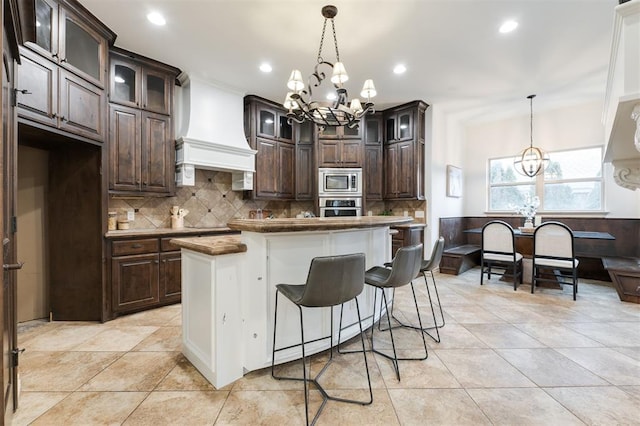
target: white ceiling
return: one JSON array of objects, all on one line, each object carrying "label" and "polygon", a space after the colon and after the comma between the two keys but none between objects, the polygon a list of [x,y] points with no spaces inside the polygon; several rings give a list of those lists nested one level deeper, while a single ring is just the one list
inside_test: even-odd
[{"label": "white ceiling", "polygon": [[[528,95],[536,92],[535,109],[604,97],[616,0],[221,0],[79,0],[82,4],[117,34],[116,45],[239,89],[249,94],[256,94],[279,102],[283,100],[290,71],[296,67],[308,76],[315,64],[323,20],[320,10],[327,3],[339,7],[335,22],[341,59],[350,75],[347,88],[352,96],[358,96],[365,78],[374,78],[378,92],[375,102],[379,109],[418,98],[451,112],[466,111],[463,116],[470,120],[480,119],[489,112],[508,110],[519,113],[528,112]],[[154,9],[167,17],[166,27],[155,27],[147,21],[146,14]],[[513,33],[502,35],[497,29],[505,19],[516,19],[520,24]],[[327,34],[323,56],[331,62],[335,60],[331,36]],[[392,73],[394,64],[405,63],[408,71],[400,77]],[[271,63],[274,71],[265,75],[257,67],[264,61]]]}]

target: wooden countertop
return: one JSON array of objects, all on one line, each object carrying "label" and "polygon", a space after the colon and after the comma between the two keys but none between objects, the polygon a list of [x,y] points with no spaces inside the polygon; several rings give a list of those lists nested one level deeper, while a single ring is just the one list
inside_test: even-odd
[{"label": "wooden countertop", "polygon": [[392,228],[422,228],[426,227],[426,223],[418,221],[415,220],[412,222],[395,225],[392,226]]},{"label": "wooden countertop", "polygon": [[389,226],[396,226],[411,222],[414,218],[401,216],[363,216],[359,217],[326,218],[324,217],[308,218],[286,218],[264,219],[260,220],[254,219],[234,219],[227,223],[228,227],[234,230],[246,231],[263,233],[284,232],[315,231],[338,230],[343,229],[366,228]]},{"label": "wooden countertop", "polygon": [[247,246],[240,241],[240,237],[237,235],[225,235],[223,236],[215,236],[197,237],[179,238],[171,239],[171,243],[179,247],[189,249],[201,253],[214,256],[219,255],[247,252]]},{"label": "wooden countertop", "polygon": [[141,237],[152,237],[175,236],[182,236],[197,235],[214,233],[223,234],[236,233],[238,232],[226,227],[196,228],[187,227],[178,229],[170,228],[155,228],[135,229],[123,230],[109,231],[105,234],[105,238],[111,239],[118,238]]}]

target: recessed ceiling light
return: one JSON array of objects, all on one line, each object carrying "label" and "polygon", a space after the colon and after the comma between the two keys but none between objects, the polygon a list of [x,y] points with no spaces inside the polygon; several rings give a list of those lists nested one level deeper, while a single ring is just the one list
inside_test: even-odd
[{"label": "recessed ceiling light", "polygon": [[335,93],[331,92],[326,95],[326,99],[330,100],[334,100],[338,97],[337,96]]},{"label": "recessed ceiling light", "polygon": [[500,26],[499,31],[501,33],[507,33],[511,32],[517,28],[518,24],[519,23],[513,20],[507,20]]},{"label": "recessed ceiling light", "polygon": [[159,12],[151,12],[147,15],[147,19],[152,23],[159,26],[162,26],[166,24],[166,20],[165,19]]},{"label": "recessed ceiling light", "polygon": [[260,71],[264,72],[265,73],[269,73],[272,71],[272,67],[270,64],[266,63],[262,63],[259,67]]},{"label": "recessed ceiling light", "polygon": [[402,74],[406,72],[406,66],[402,64],[399,64],[394,67],[393,72],[396,74]]}]

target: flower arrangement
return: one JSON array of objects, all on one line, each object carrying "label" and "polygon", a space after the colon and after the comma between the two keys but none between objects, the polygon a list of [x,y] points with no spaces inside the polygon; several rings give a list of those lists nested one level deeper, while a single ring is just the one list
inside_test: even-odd
[{"label": "flower arrangement", "polygon": [[540,205],[540,199],[537,195],[532,197],[528,194],[527,194],[523,205],[516,207],[516,213],[520,214],[524,216],[525,220],[524,224],[525,228],[533,228],[533,220]]},{"label": "flower arrangement", "polygon": [[539,196],[530,197],[527,193],[524,204],[515,208],[515,212],[522,215],[525,219],[525,227],[533,227],[533,219],[535,216],[538,208],[540,204]]}]

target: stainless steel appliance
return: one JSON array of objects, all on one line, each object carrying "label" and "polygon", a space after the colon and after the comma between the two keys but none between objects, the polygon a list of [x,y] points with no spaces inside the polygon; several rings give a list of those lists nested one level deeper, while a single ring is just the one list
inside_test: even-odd
[{"label": "stainless steel appliance", "polygon": [[358,197],[362,196],[362,168],[319,168],[318,191],[319,197]]},{"label": "stainless steel appliance", "polygon": [[322,197],[319,198],[320,212],[320,217],[338,217],[361,216],[362,212],[362,197],[340,197],[328,198]]}]

